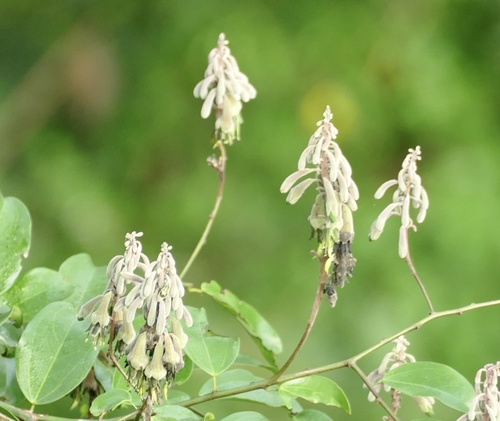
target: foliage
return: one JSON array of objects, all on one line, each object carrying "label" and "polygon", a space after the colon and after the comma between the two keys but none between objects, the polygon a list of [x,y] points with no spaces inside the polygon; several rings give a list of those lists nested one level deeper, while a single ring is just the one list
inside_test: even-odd
[{"label": "foliage", "polygon": [[[392,408],[357,401],[360,382],[375,386],[358,365],[376,366],[376,351],[398,337],[429,324],[413,341],[415,356],[456,366],[468,379],[483,362],[497,359],[497,341],[482,321],[483,311],[474,311],[497,302],[458,307],[464,303],[496,298],[496,278],[490,272],[499,236],[485,234],[498,211],[498,202],[492,196],[498,176],[493,150],[499,131],[495,93],[499,78],[494,53],[498,8],[486,2],[448,5],[425,2],[405,8],[370,0],[368,8],[352,3],[319,1],[305,13],[296,5],[277,2],[222,5],[214,0],[204,2],[188,12],[187,6],[176,0],[136,6],[126,0],[117,11],[114,2],[90,5],[48,3],[40,10],[7,1],[0,22],[0,32],[14,41],[4,47],[0,69],[0,165],[3,191],[23,197],[34,219],[32,245],[31,218],[21,200],[1,197],[0,234],[0,406],[8,416],[27,419],[34,413],[75,418],[91,415],[115,418],[137,416],[144,402],[107,358],[109,346],[94,348],[85,331],[89,324],[73,317],[83,303],[103,292],[107,282],[105,264],[130,226],[146,232],[146,250],[169,238],[186,273],[184,277],[195,322],[188,332],[184,367],[168,387],[167,400],[155,406],[154,419],[234,419],[267,419],[328,420],[368,413],[377,418]],[[299,146],[328,102],[341,132],[339,143],[352,164],[361,195],[356,220],[356,271],[335,310],[322,309],[305,347],[292,348],[301,332],[316,263],[308,258],[307,225],[299,222],[312,203],[298,204],[298,209],[283,208],[276,191],[299,154]],[[205,249],[188,261],[213,190],[204,162],[210,129],[192,118],[199,104],[185,98],[199,78],[203,57],[223,28],[247,73],[258,90],[257,99],[246,106],[241,142],[232,147],[227,173],[219,161],[210,161],[219,176],[228,174],[223,203]],[[374,215],[369,213],[371,191],[385,178],[393,177],[403,150],[421,144],[431,209],[412,247],[430,305],[430,316],[404,280],[410,272],[386,251],[395,237],[390,222],[378,245],[362,243]],[[470,383],[448,365],[417,362],[390,369],[378,385],[414,397],[425,396],[437,399],[435,419],[450,419],[467,410],[473,396]],[[417,419],[419,411],[404,405],[399,419]],[[474,200],[463,201],[464,191],[473,192]],[[448,316],[472,311],[459,321]],[[44,86],[44,95],[26,95]],[[217,159],[227,153],[216,144]],[[460,324],[461,340],[451,333]]]}]

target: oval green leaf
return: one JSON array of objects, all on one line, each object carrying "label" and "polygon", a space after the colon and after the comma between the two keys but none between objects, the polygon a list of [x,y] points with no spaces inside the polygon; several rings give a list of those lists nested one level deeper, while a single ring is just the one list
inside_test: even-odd
[{"label": "oval green leaf", "polygon": [[433,397],[448,406],[463,412],[467,412],[474,397],[474,390],[472,385],[459,373],[447,365],[433,362],[416,362],[414,363],[405,364],[390,371],[384,376],[383,383],[410,396],[426,396]]},{"label": "oval green leaf", "polygon": [[239,338],[230,338],[218,336],[210,336],[207,334],[208,326],[205,309],[190,309],[193,319],[193,326],[185,328],[185,333],[188,335],[189,339],[185,349],[185,352],[193,362],[195,364],[204,371],[212,376],[217,376],[229,368],[238,356],[240,344]]},{"label": "oval green leaf", "polygon": [[19,384],[23,393],[32,404],[44,404],[56,401],[71,391],[85,378],[93,364],[98,352],[93,346],[91,341],[87,341],[87,335],[85,329],[87,323],[76,321],[76,311],[71,304],[64,302],[56,302],[49,305],[39,312],[27,326],[20,339],[16,352],[16,372]]},{"label": "oval green leaf", "polygon": [[[233,370],[229,370],[223,373],[217,377],[217,390],[219,391],[226,390],[248,385],[257,381],[262,380],[262,378],[256,376],[252,373],[246,370],[240,369],[235,369]],[[205,395],[209,394],[213,392],[213,379],[210,379],[204,383],[199,391],[199,395]]]},{"label": "oval green leaf", "polygon": [[66,282],[62,275],[55,271],[44,268],[37,268],[32,270],[16,281],[12,287],[6,292],[5,297],[7,304],[12,306],[16,305],[21,309],[24,323],[28,323],[38,312],[49,304],[56,301],[61,301],[70,295],[73,290],[73,286]]},{"label": "oval green leaf", "polygon": [[100,416],[117,408],[122,405],[132,405],[130,392],[122,389],[115,389],[101,394],[94,399],[90,408],[90,412],[95,416]]},{"label": "oval green leaf", "polygon": [[330,417],[326,414],[320,411],[313,409],[307,409],[299,413],[293,415],[292,418],[295,421],[332,421],[332,418]]},{"label": "oval green leaf", "polygon": [[21,264],[22,258],[27,256],[29,249],[31,238],[31,221],[28,210],[22,202],[15,198],[9,197],[4,199],[0,194],[0,295],[11,287],[21,270],[22,266]]},{"label": "oval green leaf", "polygon": [[153,421],[197,421],[201,420],[201,417],[197,415],[187,408],[181,406],[171,405],[163,405],[155,408],[155,416],[151,417]]},{"label": "oval green leaf", "polygon": [[78,254],[67,259],[59,268],[59,272],[63,277],[66,282],[73,286],[73,291],[69,297],[65,298],[66,301],[74,305],[77,310],[85,303],[92,298],[100,294],[105,290],[107,283],[105,267],[95,267],[90,257],[86,254]]},{"label": "oval green leaf", "polygon": [[222,373],[230,367],[236,358],[239,352],[240,343],[239,338],[229,338],[217,336],[206,336],[202,337],[190,337],[185,349],[186,353],[196,365],[204,371],[212,376],[217,376]]},{"label": "oval green leaf", "polygon": [[242,412],[234,413],[229,416],[222,419],[221,421],[269,421],[268,418],[257,412],[251,411],[246,411]]},{"label": "oval green leaf", "polygon": [[350,404],[344,392],[335,382],[328,378],[321,376],[312,376],[293,380],[284,383],[280,385],[278,390],[282,393],[288,396],[297,397],[307,400],[314,403],[322,403],[326,405],[339,407],[349,414],[351,413]]}]

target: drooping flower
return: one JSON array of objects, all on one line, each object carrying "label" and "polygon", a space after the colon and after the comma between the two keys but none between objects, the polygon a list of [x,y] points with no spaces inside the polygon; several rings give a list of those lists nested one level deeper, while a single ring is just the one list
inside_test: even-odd
[{"label": "drooping flower", "polygon": [[[90,316],[89,332],[97,342],[103,343],[113,325],[113,333],[108,336],[113,339],[114,349],[126,359],[129,370],[129,381],[142,393],[147,392],[154,403],[160,400],[163,392],[184,365],[183,354],[189,337],[184,333],[181,319],[188,327],[193,324],[192,316],[182,302],[185,292],[182,281],[177,273],[175,261],[171,253],[172,247],[163,242],[158,258],[151,262],[142,252],[142,245],[138,239],[143,233],[126,234],[125,251],[124,256],[116,256],[109,263],[107,272],[108,284],[104,293],[92,299],[81,307],[78,317],[83,318]],[[143,317],[143,323],[137,333],[134,323],[139,315]]]},{"label": "drooping flower", "polygon": [[416,219],[417,224],[424,221],[429,204],[428,194],[422,185],[421,178],[417,173],[417,161],[421,160],[421,154],[420,145],[414,149],[409,149],[409,153],[404,160],[397,179],[387,181],[381,185],[375,194],[375,199],[380,199],[390,187],[397,186],[392,198],[392,202],[380,214],[371,227],[369,236],[370,240],[374,240],[378,239],[382,232],[389,217],[394,215],[401,217],[401,224],[399,236],[399,254],[401,258],[405,258],[408,253],[408,229],[417,230],[410,213],[411,206],[419,210]]},{"label": "drooping flower", "polygon": [[240,125],[242,121],[241,115],[242,103],[247,102],[256,97],[256,90],[249,82],[247,76],[240,71],[237,61],[231,54],[225,35],[220,33],[217,47],[210,52],[208,58],[208,66],[205,72],[204,79],[197,84],[194,89],[194,96],[204,100],[201,112],[202,118],[207,119],[214,108],[216,117],[215,128],[216,139],[231,145],[235,139],[239,140]]},{"label": "drooping flower", "polygon": [[359,197],[358,189],[352,178],[352,169],[336,141],[338,131],[331,121],[333,116],[328,105],[321,120],[317,124],[318,128],[311,137],[306,148],[300,156],[297,170],[285,179],[280,188],[281,193],[288,193],[286,200],[291,204],[297,203],[309,186],[315,185],[318,192],[309,219],[314,234],[319,242],[319,253],[327,258],[327,267],[330,277],[329,281],[325,288],[325,293],[329,296],[330,303],[334,306],[337,298],[335,287],[343,287],[347,280],[352,274],[356,260],[352,255],[351,244],[354,237],[354,231],[352,214],[357,208],[356,202]]},{"label": "drooping flower", "polygon": [[[403,335],[392,341],[395,345],[391,351],[384,356],[378,368],[370,373],[367,377],[370,383],[377,394],[381,393],[382,387],[387,392],[391,392],[392,408],[393,413],[397,413],[401,404],[401,399],[400,392],[384,384],[383,379],[388,372],[402,365],[410,363],[416,362],[416,358],[411,354],[406,351],[410,343]],[[435,402],[434,398],[425,396],[416,396],[414,398],[422,412],[432,416],[433,406]],[[373,403],[377,397],[370,391],[368,395],[368,400]]]},{"label": "drooping flower", "polygon": [[457,421],[496,421],[500,420],[500,392],[498,389],[498,379],[500,375],[500,361],[495,364],[487,364],[477,372],[475,379],[475,397],[471,403],[469,411],[460,417]]}]

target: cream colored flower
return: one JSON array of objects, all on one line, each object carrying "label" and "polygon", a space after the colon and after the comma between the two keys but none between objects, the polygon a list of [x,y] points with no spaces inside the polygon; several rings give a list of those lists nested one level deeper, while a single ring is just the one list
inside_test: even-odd
[{"label": "cream colored flower", "polygon": [[330,278],[325,290],[333,307],[337,298],[335,286],[343,287],[347,280],[352,274],[356,260],[352,255],[351,244],[354,237],[353,219],[352,214],[357,208],[356,202],[359,197],[358,189],[352,178],[352,169],[335,140],[339,132],[331,121],[333,116],[328,105],[321,120],[317,124],[318,128],[310,138],[307,146],[300,156],[298,163],[298,169],[284,180],[280,188],[281,193],[288,193],[286,200],[291,204],[297,203],[309,186],[315,185],[318,192],[308,220],[320,244],[320,253],[327,257],[327,270],[330,274]]},{"label": "cream colored flower", "polygon": [[417,163],[421,158],[421,154],[420,145],[414,149],[409,149],[409,153],[403,161],[402,168],[399,172],[397,180],[390,180],[382,184],[377,190],[375,194],[375,199],[380,199],[387,191],[390,187],[397,186],[397,188],[393,194],[391,203],[385,208],[374,222],[371,227],[369,235],[370,240],[374,240],[378,239],[382,232],[389,217],[398,215],[401,219],[401,224],[399,238],[399,254],[401,258],[405,258],[408,253],[408,229],[417,230],[410,213],[411,206],[419,210],[416,217],[416,222],[421,223],[424,221],[429,204],[428,194],[422,185],[421,178],[417,173]]},{"label": "cream colored flower", "polygon": [[247,102],[256,97],[256,90],[249,82],[247,76],[240,71],[236,60],[231,54],[225,35],[221,32],[218,42],[218,46],[211,51],[208,57],[208,66],[206,70],[204,79],[197,84],[194,89],[194,96],[204,100],[201,112],[202,118],[207,119],[214,108],[216,119],[215,126],[216,140],[221,140],[225,143],[232,144],[234,140],[240,140],[239,130],[242,119],[240,114],[243,102]]}]

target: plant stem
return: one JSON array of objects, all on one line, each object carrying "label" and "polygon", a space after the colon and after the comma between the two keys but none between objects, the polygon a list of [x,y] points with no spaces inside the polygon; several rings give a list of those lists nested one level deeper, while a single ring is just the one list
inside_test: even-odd
[{"label": "plant stem", "polygon": [[348,359],[327,365],[302,371],[288,375],[283,375],[278,378],[275,376],[237,388],[220,391],[215,392],[209,395],[205,395],[178,403],[181,406],[188,407],[209,401],[226,397],[232,396],[259,389],[265,389],[271,386],[280,384],[288,381],[332,371],[342,368],[355,366],[358,361],[380,348],[386,345],[395,339],[412,331],[417,330],[434,320],[454,315],[461,315],[467,312],[483,308],[500,305],[500,300],[496,300],[469,305],[454,309],[439,312],[435,312],[423,318],[415,323],[391,336],[384,339],[362,352]]},{"label": "plant stem", "polygon": [[310,316],[304,332],[299,342],[289,358],[274,377],[278,380],[282,374],[288,369],[304,345],[312,329],[318,314],[321,305],[321,301],[326,283],[327,279],[327,273],[325,267],[327,256],[320,256],[320,280],[313,304]]},{"label": "plant stem", "polygon": [[428,294],[425,287],[418,274],[412,260],[410,251],[410,247],[408,237],[409,239],[408,233],[409,229],[407,227],[406,232],[407,250],[407,254],[405,259],[410,269],[413,276],[416,280],[426,300],[429,307],[430,314],[433,314],[435,311],[429,295]]},{"label": "plant stem", "polygon": [[391,421],[399,421],[398,417],[395,415],[391,409],[380,396],[371,383],[368,378],[359,367],[355,362],[348,366],[353,369],[359,376],[370,391],[375,397],[378,404],[382,406],[385,411],[387,412],[391,419]]},{"label": "plant stem", "polygon": [[135,392],[139,394],[139,388],[132,383],[117,359],[113,349],[114,336],[115,330],[115,320],[116,319],[112,318],[111,323],[109,337],[109,343],[108,354],[113,364],[131,387],[135,390]]},{"label": "plant stem", "polygon": [[182,271],[180,275],[181,280],[185,276],[189,269],[203,247],[206,243],[208,235],[211,229],[223,198],[225,183],[225,173],[227,157],[224,145],[222,141],[218,140],[214,147],[218,148],[221,156],[217,159],[214,155],[208,159],[209,164],[215,169],[219,177],[219,183],[218,190],[214,206],[211,212],[206,226],[195,248]]}]

